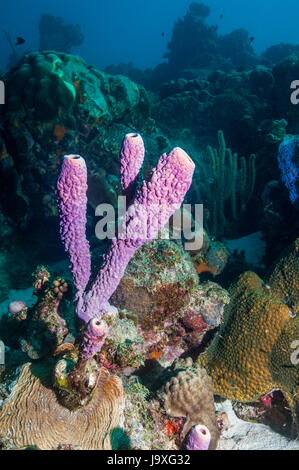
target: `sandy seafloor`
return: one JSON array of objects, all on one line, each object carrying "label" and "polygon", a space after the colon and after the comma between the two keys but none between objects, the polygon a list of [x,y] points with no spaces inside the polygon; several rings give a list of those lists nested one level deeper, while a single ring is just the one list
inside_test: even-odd
[{"label": "sandy seafloor", "polygon": [[230,425],[228,430],[222,432],[222,434],[218,444],[218,450],[299,450],[299,439],[291,440],[274,431],[268,426],[261,424],[243,421],[237,417],[232,407],[231,401],[227,400],[220,404],[216,404],[217,411],[222,411],[227,413]]},{"label": "sandy seafloor", "polygon": [[[299,439],[295,440],[291,440],[274,431],[268,426],[260,424],[244,421],[238,418],[233,410],[230,399],[216,405],[217,411],[222,411],[227,413],[230,425],[228,430],[222,432],[218,445],[218,450],[299,450]],[[29,288],[22,290],[10,290],[8,299],[0,303],[0,316],[7,311],[8,305],[12,300],[22,300],[26,302],[27,306],[31,306],[37,299],[33,294],[33,288]]]}]

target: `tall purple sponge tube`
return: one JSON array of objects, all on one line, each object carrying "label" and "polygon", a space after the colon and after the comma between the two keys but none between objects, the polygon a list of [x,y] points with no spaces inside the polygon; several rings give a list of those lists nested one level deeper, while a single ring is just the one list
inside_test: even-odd
[{"label": "tall purple sponge tube", "polygon": [[77,290],[77,295],[80,296],[84,291],[87,285],[91,272],[91,266],[89,244],[86,238],[85,229],[86,229],[87,185],[87,170],[85,160],[78,155],[69,155],[64,157],[57,185],[57,195],[60,218],[60,234],[65,250],[68,254],[70,260],[74,283]]},{"label": "tall purple sponge tube", "polygon": [[130,133],[125,136],[122,147],[120,156],[121,158],[121,166],[120,170],[121,178],[121,185],[123,193],[125,196],[131,199],[135,192],[137,187],[138,175],[141,168],[143,164],[145,152],[144,144],[142,139],[140,135],[135,133]]}]

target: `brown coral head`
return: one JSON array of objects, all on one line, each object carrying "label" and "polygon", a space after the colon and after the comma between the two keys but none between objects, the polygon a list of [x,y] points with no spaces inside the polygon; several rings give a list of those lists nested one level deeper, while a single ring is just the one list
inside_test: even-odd
[{"label": "brown coral head", "polygon": [[177,373],[167,383],[164,390],[164,408],[167,414],[174,417],[186,417],[187,419],[181,434],[183,440],[192,427],[200,422],[208,428],[211,434],[211,439],[210,448],[211,450],[216,448],[219,436],[218,426],[216,420],[212,381],[206,372],[203,368],[193,367],[184,368],[173,370]]}]

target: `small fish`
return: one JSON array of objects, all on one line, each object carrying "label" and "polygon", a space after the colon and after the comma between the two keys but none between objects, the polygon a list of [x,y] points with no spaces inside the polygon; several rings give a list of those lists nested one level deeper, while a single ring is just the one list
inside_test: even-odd
[{"label": "small fish", "polygon": [[252,43],[253,42],[255,38],[252,36],[249,38],[250,43],[251,42]]},{"label": "small fish", "polygon": [[219,18],[222,20],[223,18],[223,14],[220,14]]},{"label": "small fish", "polygon": [[162,37],[165,37],[165,33],[163,31],[161,34]]},{"label": "small fish", "polygon": [[21,45],[25,43],[26,42],[25,39],[24,39],[21,37],[17,37],[15,41],[15,45]]}]

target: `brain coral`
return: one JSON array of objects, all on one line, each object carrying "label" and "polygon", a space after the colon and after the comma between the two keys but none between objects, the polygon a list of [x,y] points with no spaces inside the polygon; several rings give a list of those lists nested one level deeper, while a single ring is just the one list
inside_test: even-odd
[{"label": "brain coral", "polygon": [[278,262],[269,278],[269,284],[265,284],[254,272],[246,272],[230,287],[231,301],[226,308],[223,323],[219,332],[206,352],[199,356],[198,363],[205,368],[212,378],[215,394],[242,402],[249,402],[257,399],[275,389],[279,389],[283,391],[298,421],[298,408],[299,376],[298,365],[294,359],[294,345],[299,338],[298,303],[298,281],[299,277],[298,262],[298,239],[287,255]]},{"label": "brain coral", "polygon": [[85,450],[108,450],[112,447],[111,443],[112,431],[121,427],[124,398],[122,383],[118,378],[109,375],[108,371],[103,368],[100,381],[92,400],[87,406],[71,411],[60,404],[50,385],[49,369],[27,363],[22,368],[18,379],[14,386],[11,394],[0,410],[0,439],[8,439],[13,447],[20,448],[30,446],[34,446],[42,450],[56,449],[70,445],[74,448],[79,448]]},{"label": "brain coral", "polygon": [[[176,369],[176,375],[168,381],[163,392],[164,404],[165,411],[171,416],[178,417],[186,417],[187,419],[182,433],[184,437],[193,426],[200,423],[207,426],[211,434],[211,441],[209,449],[212,450],[216,448],[219,436],[215,413],[213,389],[212,381],[204,369],[199,367],[187,368],[183,366]],[[189,357],[186,361],[186,365],[193,363]]]}]

